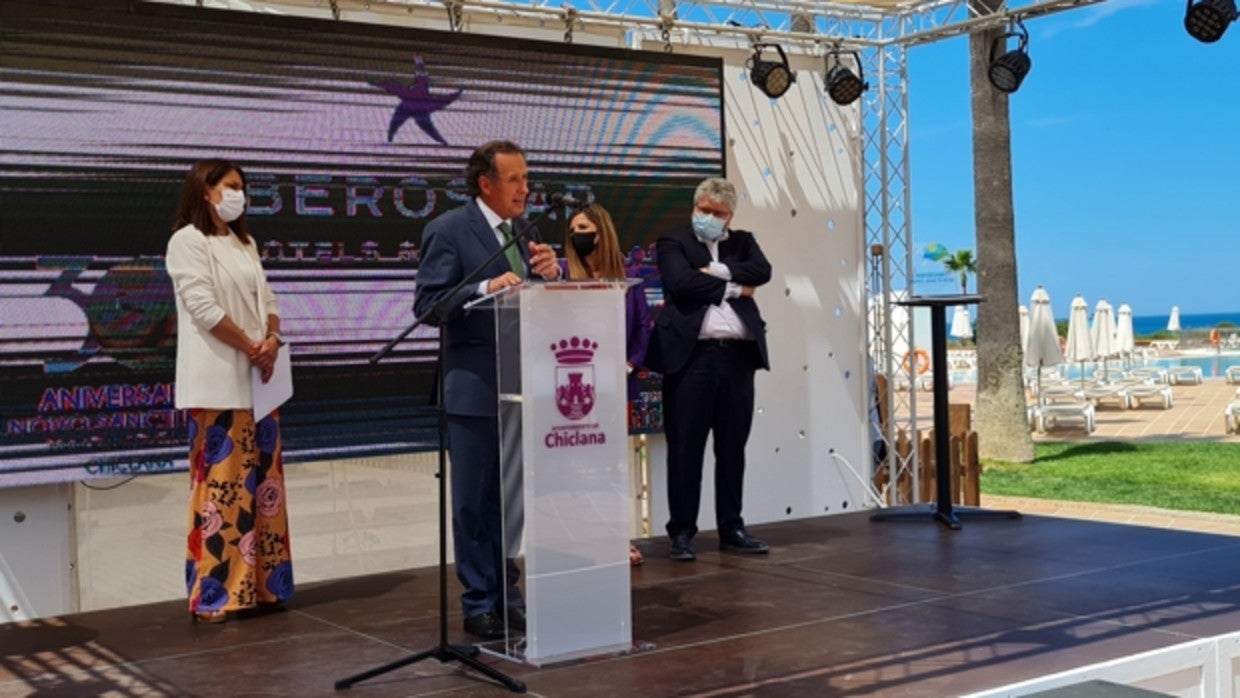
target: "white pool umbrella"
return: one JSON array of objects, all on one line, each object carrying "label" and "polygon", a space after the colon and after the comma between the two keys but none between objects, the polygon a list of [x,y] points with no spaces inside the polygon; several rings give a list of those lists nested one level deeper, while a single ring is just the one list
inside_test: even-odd
[{"label": "white pool umbrella", "polygon": [[954,312],[950,330],[951,335],[963,340],[971,339],[973,335],[971,318],[967,306],[956,306]]},{"label": "white pool umbrella", "polygon": [[1067,361],[1080,363],[1082,384],[1084,382],[1084,362],[1092,360],[1095,356],[1089,328],[1088,305],[1082,296],[1078,295],[1073,299],[1070,312],[1067,336],[1064,357]]},{"label": "white pool umbrella", "polygon": [[1027,341],[1030,321],[1028,308],[1024,305],[1020,305],[1018,310],[1019,316],[1019,331],[1020,343],[1023,351]]},{"label": "white pool umbrella", "polygon": [[1180,309],[1176,306],[1172,306],[1167,326],[1167,330],[1171,332],[1181,332]]},{"label": "white pool umbrella", "polygon": [[1045,367],[1056,366],[1064,361],[1049,296],[1045,290],[1039,286],[1032,295],[1030,304],[1028,332],[1024,346],[1024,360],[1026,365],[1036,368],[1036,394],[1040,396],[1041,371]]},{"label": "white pool umbrella", "polygon": [[1118,316],[1116,330],[1116,351],[1126,359],[1130,359],[1132,354],[1135,350],[1135,339],[1132,321],[1132,310],[1128,304],[1121,304],[1118,309]]},{"label": "white pool umbrella", "polygon": [[1099,300],[1095,307],[1093,322],[1090,329],[1090,336],[1093,347],[1094,357],[1101,361],[1103,380],[1107,378],[1107,360],[1118,353],[1115,337],[1116,333],[1116,323],[1111,305],[1106,300]]},{"label": "white pool umbrella", "polygon": [[1180,317],[1180,310],[1178,306],[1172,306],[1168,322],[1167,331],[1177,333],[1177,339],[1182,339],[1182,329]]}]

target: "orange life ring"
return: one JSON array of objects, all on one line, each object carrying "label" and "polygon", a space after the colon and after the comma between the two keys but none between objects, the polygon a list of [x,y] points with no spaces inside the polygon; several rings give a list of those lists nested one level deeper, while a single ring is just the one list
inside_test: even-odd
[{"label": "orange life ring", "polygon": [[1215,347],[1219,346],[1220,342],[1220,332],[1218,328],[1215,328],[1210,330],[1209,338],[1210,344]]},{"label": "orange life ring", "polygon": [[913,370],[914,365],[917,375],[923,375],[929,371],[931,363],[929,354],[925,349],[917,348],[904,354],[903,359],[903,367],[906,372]]}]

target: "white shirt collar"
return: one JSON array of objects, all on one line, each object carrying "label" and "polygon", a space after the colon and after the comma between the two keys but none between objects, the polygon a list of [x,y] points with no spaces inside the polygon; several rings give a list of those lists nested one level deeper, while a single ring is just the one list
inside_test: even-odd
[{"label": "white shirt collar", "polygon": [[507,219],[502,218],[496,213],[479,197],[475,197],[476,202],[483,214],[492,230],[496,228]]}]

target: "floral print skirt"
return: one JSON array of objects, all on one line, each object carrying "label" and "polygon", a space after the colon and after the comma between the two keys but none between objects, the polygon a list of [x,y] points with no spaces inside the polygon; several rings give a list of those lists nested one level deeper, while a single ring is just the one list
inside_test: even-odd
[{"label": "floral print skirt", "polygon": [[283,602],[293,596],[293,581],[278,413],[274,413],[255,424],[251,409],[222,410],[190,409],[188,422],[191,484],[189,507],[189,530],[185,571],[190,612],[234,611]]}]

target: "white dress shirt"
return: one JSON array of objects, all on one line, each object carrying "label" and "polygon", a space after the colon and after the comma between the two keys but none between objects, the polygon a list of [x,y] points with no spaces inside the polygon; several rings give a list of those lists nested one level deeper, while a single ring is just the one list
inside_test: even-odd
[{"label": "white dress shirt", "polygon": [[[725,301],[741,296],[741,285],[731,282],[731,276],[729,268],[718,261],[718,241],[703,241],[709,250],[712,260],[707,269],[707,273],[726,282],[724,295],[720,302],[709,307],[704,317],[698,339],[753,339],[753,337],[730,304]],[[719,240],[726,240],[728,236],[726,232]]]}]

